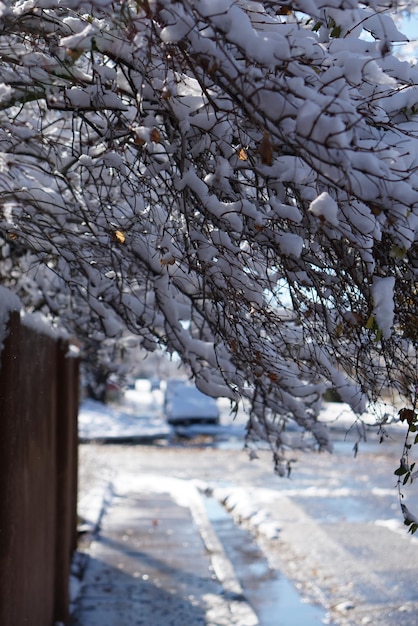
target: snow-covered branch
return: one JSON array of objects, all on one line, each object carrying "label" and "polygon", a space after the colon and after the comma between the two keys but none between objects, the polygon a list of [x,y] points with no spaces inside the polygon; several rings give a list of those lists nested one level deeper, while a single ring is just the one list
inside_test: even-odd
[{"label": "snow-covered branch", "polygon": [[137,2],[26,0],[3,4],[0,16],[0,197],[0,282],[16,292],[28,309],[44,310],[60,325],[84,338],[86,347],[108,339],[116,341],[128,328],[148,350],[163,345],[190,366],[199,386],[209,394],[248,398],[254,407],[248,437],[266,437],[278,455],[286,445],[285,426],[291,418],[312,434],[319,447],[330,447],[325,427],[317,421],[323,392],[332,385],[358,414],[387,387],[408,396],[416,387],[416,371],[410,364],[418,339],[416,236],[418,214],[417,137],[418,72],[392,55],[391,44],[405,39],[389,16],[389,3],[326,0],[319,9],[311,0],[251,2],[240,0],[145,0]]}]

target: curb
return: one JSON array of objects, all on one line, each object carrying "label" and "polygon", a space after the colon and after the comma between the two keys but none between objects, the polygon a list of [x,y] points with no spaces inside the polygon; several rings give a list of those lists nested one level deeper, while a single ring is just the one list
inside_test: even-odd
[{"label": "curb", "polygon": [[[179,478],[146,475],[141,478],[135,480],[135,487],[139,492],[152,493],[168,493],[175,505],[188,507],[191,513],[194,522],[201,537],[217,579],[222,588],[222,595],[230,606],[231,614],[234,618],[231,624],[239,624],[239,626],[261,626],[258,618],[245,596],[244,591],[236,575],[232,564],[226,554],[208,516],[202,495],[196,485],[189,481]],[[124,480],[119,475],[118,480]],[[148,487],[151,481],[152,489]]]}]

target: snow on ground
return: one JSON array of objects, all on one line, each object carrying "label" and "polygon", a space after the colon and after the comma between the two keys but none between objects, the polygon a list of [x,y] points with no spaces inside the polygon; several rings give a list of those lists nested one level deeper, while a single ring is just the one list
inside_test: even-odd
[{"label": "snow on ground", "polygon": [[[126,390],[117,404],[104,405],[87,398],[81,405],[79,413],[79,438],[82,443],[92,441],[111,442],[135,441],[144,443],[159,440],[172,440],[175,436],[192,439],[196,437],[205,436],[213,437],[217,447],[243,447],[245,438],[246,413],[241,409],[235,419],[231,418],[229,400],[219,398],[218,403],[220,411],[220,425],[210,425],[197,423],[187,426],[176,426],[175,430],[168,424],[164,415],[164,387],[155,389],[148,380],[137,380],[134,389]],[[230,488],[218,488],[212,495],[241,521],[245,520],[260,533],[270,538],[278,535],[279,528],[264,509],[260,510],[259,501],[251,496],[246,497],[238,490]],[[345,445],[358,441],[366,432],[345,403],[326,403],[319,418],[333,430],[337,441]],[[82,517],[87,525],[94,528],[103,500],[106,500],[106,489],[114,477],[105,475],[99,485],[95,481],[95,491],[85,494],[85,499],[81,498],[79,505]],[[350,495],[347,490],[336,493],[334,486],[332,491],[315,486],[302,492],[305,497],[341,497]],[[379,409],[378,415],[388,414],[387,423],[393,421],[398,411],[389,405],[382,405]],[[366,424],[371,425],[376,422],[376,414],[372,413],[363,417]],[[210,485],[197,485],[201,492],[212,491]],[[377,444],[379,436],[368,438],[369,443],[375,439]],[[290,486],[285,490],[287,496],[294,495],[289,492]],[[397,428],[395,424],[391,424],[390,431]]]},{"label": "snow on ground", "polygon": [[[164,413],[164,382],[160,388],[154,389],[149,380],[137,380],[134,389],[128,389],[122,395],[118,403],[104,405],[88,398],[81,403],[79,414],[79,437],[81,442],[94,441],[121,441],[125,440],[150,441],[170,438],[175,434],[182,437],[191,438],[201,435],[213,436],[220,440],[230,439],[244,441],[245,435],[246,414],[242,408],[235,419],[231,417],[229,400],[225,398],[218,399],[221,419],[219,425],[195,423],[187,426],[176,426],[175,430],[167,423]],[[319,419],[333,429],[349,432],[353,427],[358,430],[362,428],[361,422],[356,422],[356,417],[346,403],[325,403]],[[382,405],[374,412],[361,417],[367,426],[375,425],[377,417],[382,419],[385,414],[388,423],[393,422],[398,412],[390,405]]]},{"label": "snow on ground", "polygon": [[123,440],[140,438],[152,440],[168,437],[171,432],[170,427],[156,411],[142,410],[145,408],[140,405],[140,412],[129,411],[129,407],[120,407],[113,405],[105,405],[87,398],[81,405],[79,413],[79,438],[81,442],[95,440]]},{"label": "snow on ground", "polygon": [[[84,400],[81,404],[79,412],[79,440],[83,442],[98,440],[103,441],[141,440],[148,441],[167,438],[174,436],[174,430],[167,422],[164,415],[164,394],[163,389],[151,389],[150,380],[137,380],[134,389],[126,390],[118,403],[105,404],[89,399]],[[206,435],[217,436],[221,438],[237,438],[243,441],[245,434],[245,416],[241,414],[236,421],[229,414],[229,401],[221,398],[218,402],[221,414],[221,421],[220,425],[202,424],[198,423],[183,427],[177,426],[175,431],[177,435],[190,438],[199,435]]]},{"label": "snow on ground", "polygon": [[163,417],[161,392],[157,390],[151,390],[149,381],[137,381],[135,389],[126,390],[119,403],[113,403],[106,405],[88,398],[82,402],[79,412],[79,438],[81,442],[95,440],[120,440],[135,439],[154,440],[169,437],[172,430]]},{"label": "snow on ground", "polygon": [[[386,449],[371,432],[358,457],[355,472],[347,459],[353,457],[351,443],[357,436],[354,414],[343,403],[327,403],[320,418],[329,424],[336,442],[335,455],[329,466],[326,461],[329,455],[310,456],[310,466],[301,466],[292,480],[280,482],[280,487],[266,479],[263,471],[256,463],[264,464],[264,454],[252,465],[245,456],[244,466],[238,459],[237,447],[244,445],[245,415],[240,412],[236,421],[230,417],[228,401],[222,398],[219,402],[221,421],[219,426],[195,425],[181,430],[185,437],[208,433],[214,436],[214,443],[210,458],[202,447],[199,458],[190,446],[182,446],[182,452],[169,446],[148,446],[144,455],[137,454],[137,447],[110,446],[109,452],[102,446],[82,446],[80,451],[82,460],[78,511],[87,533],[96,527],[101,516],[122,482],[127,487],[155,493],[168,489],[179,505],[188,492],[183,487],[187,483],[217,504],[222,504],[236,523],[253,534],[271,557],[269,562],[277,568],[285,563],[282,547],[287,545],[290,565],[284,573],[312,591],[309,575],[300,574],[293,569],[294,546],[304,555],[305,532],[324,542],[316,544],[316,553],[344,555],[343,572],[348,568],[368,580],[369,563],[363,552],[367,536],[367,551],[378,549],[382,541],[398,546],[397,538],[407,536],[399,511],[393,479],[393,469],[397,460],[397,436],[387,459],[382,452]],[[146,433],[166,430],[168,438],[174,435],[164,417],[164,389],[152,390],[148,381],[137,381],[135,389],[126,391],[120,402],[109,407],[87,401],[83,403],[80,412],[80,432],[88,438],[114,441],[126,438],[128,429],[133,438],[146,439]],[[329,584],[332,558],[328,556],[314,590],[318,598],[332,587],[336,610],[344,613],[357,610],[361,619],[362,603],[369,602],[366,589],[365,600],[347,591],[338,575]],[[386,571],[393,551],[382,552],[381,560],[372,565],[373,571]],[[225,481],[223,467],[213,459],[225,461],[229,456],[223,454],[222,447],[233,449]],[[399,444],[401,450],[404,424],[392,424],[387,431],[400,433]],[[337,547],[333,538],[338,532],[350,548]],[[379,417],[386,413],[396,416],[396,410],[382,404]],[[317,563],[315,554],[307,557],[307,571]],[[378,587],[381,574],[372,574],[373,586]],[[274,552],[276,538],[281,541],[280,556]],[[372,413],[365,418],[369,425],[376,421]],[[248,466],[254,467],[255,474],[247,473]],[[370,604],[370,610],[378,612],[377,606]],[[174,474],[181,473],[181,482]],[[407,538],[412,544],[418,540]]]},{"label": "snow on ground", "polygon": [[362,421],[367,426],[371,427],[379,421],[384,421],[391,424],[399,420],[397,416],[399,408],[394,406],[390,403],[380,403],[361,416],[361,420],[358,420],[351,409],[346,403],[338,402],[324,402],[324,406],[320,414],[319,419],[331,427],[335,427],[339,429],[344,428],[350,429],[356,422]]}]

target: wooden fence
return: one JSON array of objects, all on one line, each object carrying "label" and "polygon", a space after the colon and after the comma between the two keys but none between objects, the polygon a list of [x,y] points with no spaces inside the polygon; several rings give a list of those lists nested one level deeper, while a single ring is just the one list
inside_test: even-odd
[{"label": "wooden fence", "polygon": [[57,621],[69,624],[69,582],[71,557],[76,545],[78,371],[78,359],[67,358],[68,344],[40,331],[21,321],[18,312],[9,316],[8,331],[0,359],[0,626],[52,626]]}]

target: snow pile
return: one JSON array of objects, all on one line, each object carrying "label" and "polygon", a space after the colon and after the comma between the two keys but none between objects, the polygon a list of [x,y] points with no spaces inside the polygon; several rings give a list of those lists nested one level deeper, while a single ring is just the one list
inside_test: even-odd
[{"label": "snow pile", "polygon": [[309,209],[314,216],[321,218],[326,222],[334,226],[338,226],[339,222],[338,215],[338,205],[331,197],[327,192],[323,192],[311,203]]},{"label": "snow pile", "polygon": [[260,509],[257,503],[257,499],[251,498],[251,493],[248,489],[223,487],[217,487],[212,490],[207,486],[206,491],[212,494],[233,516],[235,521],[248,526],[257,533],[264,536],[269,539],[274,539],[278,538],[280,531],[280,526],[265,509]]},{"label": "snow pile", "polygon": [[135,439],[148,440],[155,440],[170,437],[171,429],[158,412],[152,411],[148,405],[144,406],[138,406],[137,412],[128,412],[114,405],[106,405],[88,398],[81,404],[79,414],[79,438],[81,442],[96,440],[110,441]]}]

